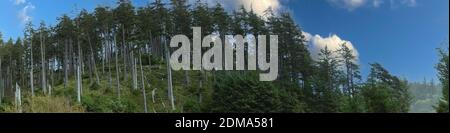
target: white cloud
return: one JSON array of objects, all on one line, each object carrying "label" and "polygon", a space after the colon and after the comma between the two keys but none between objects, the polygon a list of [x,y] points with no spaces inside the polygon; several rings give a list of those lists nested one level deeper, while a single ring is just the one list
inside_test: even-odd
[{"label": "white cloud", "polygon": [[[280,2],[284,0],[206,0],[209,5],[214,5],[218,2],[220,3],[226,8],[230,10],[232,10],[240,8],[240,6],[244,6],[245,9],[249,11],[250,11],[252,8],[254,12],[259,15],[264,15],[264,11],[270,7],[275,11],[275,12],[280,10],[282,7],[282,2]],[[192,0],[190,1],[194,1],[196,0]]]},{"label": "white cloud", "polygon": [[414,7],[417,5],[417,1],[415,0],[328,0],[329,3],[337,7],[346,9],[350,11],[352,11],[365,6],[378,8],[379,7],[388,1],[388,4],[386,5],[390,5],[392,9],[393,8],[400,6],[403,6]]},{"label": "white cloud", "polygon": [[363,6],[367,3],[367,0],[328,0],[328,2],[334,5],[342,8],[346,8],[347,10],[352,11]]},{"label": "white cloud", "polygon": [[26,0],[14,0],[14,4],[16,5],[20,5],[26,3]]},{"label": "white cloud", "polygon": [[17,12],[17,16],[21,23],[24,24],[32,20],[32,17],[30,16],[30,12],[34,10],[36,7],[30,2],[26,0],[9,0],[16,6],[20,7],[21,9]]},{"label": "white cloud", "polygon": [[310,33],[304,32],[303,34],[308,42],[309,44],[309,50],[311,54],[311,56],[314,60],[318,60],[320,51],[326,47],[330,50],[332,51],[336,51],[341,48],[340,45],[345,43],[346,46],[353,51],[353,55],[358,59],[359,58],[359,54],[358,51],[350,41],[345,40],[341,39],[338,35],[334,34],[331,35],[327,37],[323,37],[319,35],[314,35],[313,37]]},{"label": "white cloud", "polygon": [[18,17],[23,24],[24,24],[32,20],[32,18],[29,14],[31,11],[35,9],[35,6],[33,4],[29,3],[26,3],[28,4],[24,6],[18,13]]},{"label": "white cloud", "polygon": [[412,7],[416,6],[417,4],[416,0],[402,0],[401,4],[402,3],[404,5]]},{"label": "white cloud", "polygon": [[274,11],[278,11],[280,9],[281,5],[279,0],[238,0],[239,4],[245,5],[243,6],[248,10],[254,9],[253,10],[256,14],[263,15],[265,10],[267,10],[270,6]]},{"label": "white cloud", "polygon": [[373,7],[379,7],[385,2],[382,0],[373,0],[372,5],[373,3]]}]

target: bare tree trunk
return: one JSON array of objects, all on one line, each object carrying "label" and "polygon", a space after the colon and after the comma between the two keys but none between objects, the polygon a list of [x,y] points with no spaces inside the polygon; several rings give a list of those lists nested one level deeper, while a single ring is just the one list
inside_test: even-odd
[{"label": "bare tree trunk", "polygon": [[21,90],[18,84],[16,82],[15,93],[15,102],[16,108],[18,112],[18,113],[22,113],[22,105],[21,94]]},{"label": "bare tree trunk", "polygon": [[51,64],[50,69],[50,79],[49,92],[49,96],[51,96],[52,90],[51,86],[52,88],[54,85],[54,71],[55,61],[53,58],[53,61],[51,61],[52,66]]},{"label": "bare tree trunk", "polygon": [[70,67],[69,71],[69,75],[72,74],[76,75],[76,69],[75,64],[76,66],[75,62],[76,63],[74,59],[76,58],[74,57],[76,57],[73,49],[74,45],[73,47],[74,44],[72,43],[74,43],[72,39],[70,40],[69,41],[69,54],[68,52],[69,60],[69,67],[70,65],[69,69]]},{"label": "bare tree trunk", "polygon": [[[120,51],[116,50],[115,52],[115,56],[116,72],[116,77],[117,89],[116,87],[117,91],[117,93],[119,100],[121,95],[120,92],[120,81],[119,76],[120,78],[119,73],[118,58],[118,52]],[[114,36],[114,42],[116,42],[116,38]]]},{"label": "bare tree trunk", "polygon": [[68,40],[65,40],[65,44],[64,57],[64,62],[63,60],[64,64],[64,86],[65,90],[67,88],[68,78],[68,71],[69,67],[68,56]]},{"label": "bare tree trunk", "polygon": [[78,59],[76,65],[77,63],[77,100],[80,104],[81,103],[81,99],[82,87],[81,69],[82,65],[82,61],[81,48],[79,40],[78,42]]},{"label": "bare tree trunk", "polygon": [[127,48],[125,38],[125,28],[123,24],[122,25],[122,48],[123,46],[122,50],[123,54],[122,52],[123,62],[124,76],[124,80],[127,80],[128,73],[127,60]]},{"label": "bare tree trunk", "polygon": [[142,64],[142,58],[141,51],[139,51],[139,61],[140,65],[141,77],[142,90],[144,102],[144,112],[147,113],[148,113],[147,104],[147,100],[145,86],[144,74]]},{"label": "bare tree trunk", "polygon": [[108,46],[106,42],[108,42],[103,40],[101,41],[102,49],[102,53],[101,51],[102,55],[102,59],[101,57],[102,61],[102,74],[106,73],[105,72],[105,60],[107,57],[108,51],[107,53],[107,48]]},{"label": "bare tree trunk", "polygon": [[81,103],[81,69],[80,64],[77,64],[77,102]]},{"label": "bare tree trunk", "polygon": [[[108,88],[112,88],[112,78],[111,69],[110,65],[111,67],[111,61],[110,63],[111,59],[112,55],[111,56],[112,52],[112,49],[110,45],[111,44],[108,44],[108,51],[106,57],[105,55],[106,61],[107,66],[108,64],[108,80],[109,78],[108,82],[109,80]],[[109,43],[109,39],[108,42]]]},{"label": "bare tree trunk", "polygon": [[99,84],[100,83],[99,78],[99,77],[96,67],[96,63],[93,49],[91,41],[89,35],[88,36],[88,40],[91,53],[91,58],[93,65],[92,63],[93,72],[96,78],[96,84]]},{"label": "bare tree trunk", "polygon": [[105,44],[107,45],[105,48],[105,53],[104,60],[106,60],[106,64],[108,69],[108,79],[109,81],[108,88],[112,88],[112,78],[111,69],[110,65],[111,67],[112,50],[112,46],[113,42],[112,44],[109,34],[107,34],[106,36],[105,34],[106,42]]},{"label": "bare tree trunk", "polygon": [[40,47],[41,53],[41,75],[42,73],[41,81],[42,83],[41,84],[44,94],[45,95],[47,91],[46,90],[46,78],[45,65],[45,61],[44,48],[45,50],[44,45],[44,40],[42,35],[42,31],[41,30],[40,37],[40,41],[41,45],[40,43],[41,47],[40,45],[41,49]]},{"label": "bare tree trunk", "polygon": [[33,70],[34,72],[33,67],[34,67],[33,62],[33,41],[31,36],[30,47],[30,77],[31,93],[33,98],[35,96],[34,91],[34,85]]},{"label": "bare tree trunk", "polygon": [[138,86],[137,81],[137,74],[136,63],[136,59],[134,58],[134,54],[135,53],[131,52],[131,56],[132,60],[131,59],[132,65],[131,64],[132,68],[132,78],[133,86],[133,90],[137,90]]},{"label": "bare tree trunk", "polygon": [[52,94],[52,86],[50,85],[48,85],[48,96],[51,96]]},{"label": "bare tree trunk", "polygon": [[12,87],[10,83],[10,77],[11,75],[10,66],[7,66],[6,71],[6,76],[7,76],[5,80],[5,88],[10,89],[12,89]]},{"label": "bare tree trunk", "polygon": [[150,67],[149,71],[151,72],[151,67],[152,65],[151,60],[152,56],[152,52],[151,52],[153,47],[150,45],[154,43],[153,42],[152,34],[150,31],[150,38],[149,36],[150,39],[149,40],[147,52],[148,54],[148,59],[149,69]]},{"label": "bare tree trunk", "polygon": [[173,93],[172,79],[172,75],[170,62],[169,60],[170,56],[168,55],[170,55],[170,51],[168,46],[167,45],[165,38],[163,38],[165,49],[165,54],[167,67],[168,79],[168,93],[172,108],[172,110],[176,110],[175,105]]}]

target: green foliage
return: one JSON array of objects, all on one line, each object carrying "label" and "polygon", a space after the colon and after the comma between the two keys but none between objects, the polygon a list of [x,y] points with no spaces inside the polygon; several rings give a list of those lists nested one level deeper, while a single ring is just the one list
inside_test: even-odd
[{"label": "green foliage", "polygon": [[390,75],[390,73],[379,64],[375,63],[376,64],[371,64],[372,68],[367,82],[364,86],[362,90],[362,94],[364,98],[366,109],[367,107],[367,112],[374,113],[405,113],[409,111],[409,108],[411,99],[406,81],[403,81],[394,76]]},{"label": "green foliage", "polygon": [[302,110],[301,103],[296,100],[296,97],[290,97],[294,94],[290,94],[285,91],[281,91],[281,88],[278,88],[272,84],[267,82],[262,82],[258,79],[256,74],[244,73],[246,74],[234,73],[224,75],[214,84],[213,101],[209,107],[212,112],[240,112],[253,113],[276,112],[299,112]]},{"label": "green foliage", "polygon": [[440,60],[436,67],[439,73],[439,78],[441,82],[443,88],[442,89],[443,96],[441,100],[439,102],[437,108],[436,106],[436,111],[440,113],[448,113],[449,111],[449,57],[448,48],[448,44],[447,42],[447,47],[444,51],[444,49],[440,49],[439,52],[440,56]]},{"label": "green foliage", "polygon": [[125,99],[120,99],[120,100],[116,98],[106,97],[103,94],[102,96],[96,95],[86,95],[82,101],[82,105],[85,106],[87,112],[91,112],[116,113],[124,113],[143,112],[138,108],[137,104],[129,100]]},{"label": "green foliage", "polygon": [[[57,96],[53,97],[47,96],[34,96],[36,97],[27,96],[23,101],[21,108],[21,112],[26,113],[80,113],[85,112],[84,107],[79,104],[76,103],[67,99],[67,98]],[[4,102],[7,104],[1,104],[0,108],[0,112],[16,113],[20,112],[16,105],[12,104],[14,102]]]}]

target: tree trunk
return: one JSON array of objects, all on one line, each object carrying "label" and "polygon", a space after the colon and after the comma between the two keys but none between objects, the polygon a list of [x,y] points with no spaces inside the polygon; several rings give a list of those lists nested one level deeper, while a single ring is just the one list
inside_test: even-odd
[{"label": "tree trunk", "polygon": [[168,79],[168,93],[172,108],[172,110],[176,110],[174,100],[173,91],[172,80],[172,76],[171,67],[169,59],[170,58],[169,54],[170,56],[170,51],[168,46],[167,45],[165,38],[163,38],[165,49],[165,54],[167,67]]},{"label": "tree trunk", "polygon": [[147,100],[145,87],[144,74],[144,73],[142,65],[142,58],[141,51],[139,51],[139,61],[140,65],[141,77],[142,90],[144,103],[144,112],[147,113],[148,113],[147,104]]},{"label": "tree trunk", "polygon": [[[120,94],[121,96],[120,91],[120,81],[119,76],[120,78],[119,73],[118,58],[118,52],[120,51],[116,50],[115,53],[115,57],[116,71],[116,77],[117,89],[116,87],[117,91],[117,93],[119,100],[120,98]],[[114,37],[114,42],[116,42],[116,40]]]},{"label": "tree trunk", "polygon": [[100,84],[99,77],[96,67],[96,63],[93,49],[90,37],[88,34],[88,40],[91,53],[91,60],[93,64],[91,65],[93,69],[93,72],[96,78],[96,83],[98,86],[99,82]]},{"label": "tree trunk", "polygon": [[111,69],[110,65],[111,66],[112,50],[112,46],[113,42],[112,44],[109,34],[106,37],[105,35],[106,39],[106,45],[108,45],[104,48],[108,49],[104,52],[107,54],[103,57],[106,59],[106,63],[108,67],[108,71],[109,83],[108,88],[112,88],[112,78]]},{"label": "tree trunk", "polygon": [[81,103],[81,68],[79,64],[77,66],[77,102]]},{"label": "tree trunk", "polygon": [[124,76],[124,80],[127,80],[128,73],[127,60],[127,50],[125,38],[125,28],[123,24],[122,25],[122,50],[123,54],[122,52],[123,62]]},{"label": "tree trunk", "polygon": [[77,67],[77,100],[80,104],[81,102],[82,86],[82,80],[81,75],[82,77],[81,73],[82,61],[81,48],[79,40],[78,43],[78,56],[76,65]]},{"label": "tree trunk", "polygon": [[52,62],[52,66],[50,68],[50,77],[51,79],[50,83],[49,87],[50,85],[49,90],[49,94],[51,97],[52,88],[50,87],[54,86],[54,70],[55,62],[57,61],[53,60]]},{"label": "tree trunk", "polygon": [[18,112],[18,113],[22,113],[22,105],[21,94],[21,90],[18,84],[16,82],[15,93],[15,102],[16,108]]},{"label": "tree trunk", "polygon": [[108,65],[108,82],[109,80],[108,88],[112,88],[112,81],[111,66],[110,68],[111,64],[110,62],[111,58],[110,59],[111,55],[112,52],[110,51],[112,51],[109,47],[108,45],[108,49],[109,53],[108,51],[106,58],[105,56],[106,60],[106,64]]},{"label": "tree trunk", "polygon": [[152,33],[150,31],[150,34],[148,46],[147,52],[148,56],[148,61],[150,69],[149,70],[151,73],[151,63],[152,65],[151,60],[152,56],[151,52],[152,46],[151,45],[153,41],[152,37]]},{"label": "tree trunk", "polygon": [[105,60],[107,57],[108,52],[107,51],[108,46],[106,42],[108,41],[101,40],[102,50],[101,55],[102,53],[102,59],[101,57],[102,61],[102,74],[106,73],[105,72]]},{"label": "tree trunk", "polygon": [[30,47],[30,79],[31,93],[33,98],[35,96],[34,91],[34,79],[33,72],[34,74],[33,70],[34,72],[33,67],[34,67],[33,62],[33,41],[31,36]]},{"label": "tree trunk", "polygon": [[137,90],[138,86],[137,79],[137,74],[136,63],[136,59],[134,58],[134,54],[135,53],[131,52],[131,56],[132,60],[131,59],[132,65],[131,64],[132,68],[132,78],[133,86],[133,90]]},{"label": "tree trunk", "polygon": [[189,73],[188,71],[184,71],[185,73],[185,82],[186,86],[184,87],[189,87],[190,86],[190,82]]},{"label": "tree trunk", "polygon": [[46,78],[45,65],[45,61],[44,48],[45,50],[44,45],[44,40],[42,35],[42,31],[41,30],[40,37],[40,41],[41,45],[40,43],[41,47],[40,45],[41,55],[41,72],[42,76],[41,79],[41,83],[42,89],[44,93],[45,96],[46,92]]},{"label": "tree trunk", "polygon": [[64,86],[65,90],[67,88],[68,78],[68,71],[69,67],[68,56],[68,40],[66,40],[65,43],[64,58],[64,62],[63,60],[64,64]]}]

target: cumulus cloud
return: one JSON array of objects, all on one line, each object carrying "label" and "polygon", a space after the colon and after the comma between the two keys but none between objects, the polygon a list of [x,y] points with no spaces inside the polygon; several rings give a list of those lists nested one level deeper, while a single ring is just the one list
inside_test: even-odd
[{"label": "cumulus cloud", "polygon": [[384,1],[380,0],[373,0],[372,4],[373,4],[374,7],[380,7],[382,3],[383,5]]},{"label": "cumulus cloud", "polygon": [[280,1],[278,0],[238,0],[238,4],[240,4],[244,6],[247,10],[249,10],[253,9],[253,10],[256,14],[263,15],[265,10],[266,10],[270,7],[275,11],[279,10],[281,6]]},{"label": "cumulus cloud", "polygon": [[416,6],[417,4],[416,0],[402,0],[401,3],[401,4],[412,7]]},{"label": "cumulus cloud", "polygon": [[26,0],[10,0],[15,6],[20,7],[20,9],[17,13],[17,17],[20,21],[23,25],[24,24],[32,20],[32,18],[30,14],[36,7],[30,2]]},{"label": "cumulus cloud", "polygon": [[[230,10],[233,10],[239,8],[240,6],[244,6],[245,9],[249,10],[253,9],[254,12],[259,15],[264,15],[264,11],[270,7],[275,11],[275,12],[280,10],[282,7],[282,2],[283,0],[207,0],[207,3],[211,5],[213,5],[217,3],[217,2],[220,3],[226,8]],[[193,1],[195,0],[190,0]]]},{"label": "cumulus cloud", "polygon": [[328,2],[332,5],[337,7],[346,9],[350,11],[352,11],[362,7],[365,6],[378,8],[379,7],[385,3],[389,3],[386,5],[391,5],[389,6],[396,8],[394,7],[403,6],[414,7],[417,5],[417,1],[415,0],[328,0]]},{"label": "cumulus cloud", "polygon": [[18,17],[23,24],[28,22],[32,20],[32,17],[28,14],[35,9],[35,6],[33,4],[29,3],[27,3],[18,13]]},{"label": "cumulus cloud", "polygon": [[[390,0],[391,7],[399,6],[403,6],[414,7],[417,5],[417,1],[415,0]],[[386,0],[381,0],[384,1],[388,1]]]},{"label": "cumulus cloud", "polygon": [[330,35],[327,37],[323,37],[319,35],[311,35],[310,33],[304,32],[303,34],[308,42],[309,44],[309,50],[311,54],[311,56],[314,60],[318,60],[320,51],[326,47],[330,50],[332,51],[336,51],[341,48],[340,46],[341,44],[345,44],[347,47],[353,51],[353,55],[358,59],[359,58],[359,54],[358,51],[351,42],[340,38],[338,35],[334,34]]},{"label": "cumulus cloud", "polygon": [[20,5],[26,3],[26,0],[14,0],[14,4],[16,5]]},{"label": "cumulus cloud", "polygon": [[351,11],[363,6],[364,5],[367,3],[367,0],[328,0],[328,2],[335,6],[336,6],[347,9],[347,10]]}]

